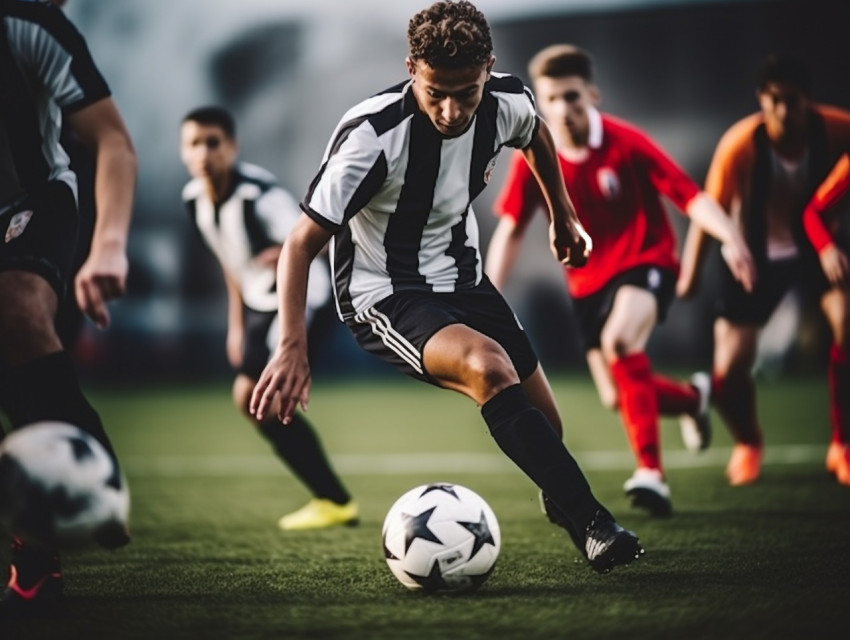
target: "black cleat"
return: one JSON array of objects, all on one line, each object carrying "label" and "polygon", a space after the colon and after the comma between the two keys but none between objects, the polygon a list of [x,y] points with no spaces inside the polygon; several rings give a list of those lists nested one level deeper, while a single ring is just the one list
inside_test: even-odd
[{"label": "black cleat", "polygon": [[58,556],[52,553],[33,549],[15,539],[12,544],[12,561],[10,565],[9,580],[0,597],[0,620],[21,618],[48,617],[58,614],[62,599],[62,575]]},{"label": "black cleat", "polygon": [[617,566],[624,566],[629,564],[645,553],[644,549],[641,545],[636,534],[621,527],[607,511],[600,509],[586,529],[584,552],[592,568],[599,573],[608,573]]},{"label": "black cleat", "polygon": [[570,521],[556,505],[552,501],[547,494],[540,490],[539,497],[541,509],[551,523],[564,529],[569,535],[575,546],[584,553],[584,538],[578,534]]}]

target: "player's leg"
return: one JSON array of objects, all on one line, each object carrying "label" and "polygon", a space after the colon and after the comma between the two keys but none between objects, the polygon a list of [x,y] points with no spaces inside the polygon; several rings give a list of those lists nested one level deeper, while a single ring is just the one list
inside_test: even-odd
[{"label": "player's leg", "polygon": [[763,437],[756,410],[756,390],[752,372],[757,350],[759,327],[752,324],[738,324],[721,317],[715,321],[714,330],[713,397],[715,406],[723,418],[735,442],[733,453],[726,470],[730,483],[736,486],[752,483],[759,478],[763,445]]},{"label": "player's leg", "polygon": [[829,354],[828,373],[830,414],[832,431],[826,464],[828,469],[835,474],[840,483],[850,486],[850,346],[847,341],[850,337],[850,292],[845,288],[834,287],[827,290],[821,298],[821,306],[830,327],[833,339]]},{"label": "player's leg", "polygon": [[233,391],[235,403],[269,443],[277,455],[307,488],[313,497],[303,508],[282,517],[278,524],[283,530],[299,530],[323,528],[341,525],[355,525],[358,521],[358,506],[335,472],[327,456],[317,432],[303,414],[297,412],[288,425],[283,425],[277,418],[277,407],[273,406],[266,420],[259,422],[248,412],[248,405],[256,380],[240,373],[234,382]]},{"label": "player's leg", "polygon": [[624,285],[617,288],[613,303],[600,335],[601,352],[610,369],[612,378],[617,388],[620,414],[632,449],[637,459],[637,469],[623,486],[634,506],[646,509],[653,515],[662,517],[670,515],[672,508],[669,488],[666,482],[661,463],[658,403],[650,361],[644,350],[658,317],[656,296],[647,289],[630,285]]}]

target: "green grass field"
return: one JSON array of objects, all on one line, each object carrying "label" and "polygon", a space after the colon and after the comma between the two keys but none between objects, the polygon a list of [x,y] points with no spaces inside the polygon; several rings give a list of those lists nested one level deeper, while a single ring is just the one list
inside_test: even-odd
[{"label": "green grass field", "polygon": [[[278,517],[307,501],[307,492],[283,468],[230,404],[229,383],[177,390],[89,390],[92,399],[102,413],[129,478],[133,500],[133,543],[120,551],[75,551],[64,554],[66,605],[62,618],[14,623],[0,629],[2,639],[56,638],[105,639],[381,638],[575,638],[847,638],[850,581],[850,489],[838,485],[822,466],[829,432],[824,379],[790,379],[760,382],[760,413],[769,443],[761,481],[752,487],[730,488],[722,475],[731,442],[718,418],[714,448],[697,457],[682,450],[675,420],[662,422],[664,453],[674,500],[675,517],[660,522],[630,509],[620,487],[633,465],[618,417],[602,409],[586,375],[553,379],[568,431],[564,438],[585,470],[598,497],[643,540],[647,553],[640,562],[601,577],[588,568],[564,533],[540,515],[534,486],[504,458],[490,437],[476,408],[466,399],[400,377],[390,382],[316,382],[308,415],[322,433],[327,448],[362,507],[361,526],[307,533],[284,533],[275,528]],[[394,578],[383,560],[380,531],[387,508],[407,489],[432,480],[467,484],[491,504],[502,528],[502,551],[493,575],[477,593],[462,597],[426,596],[406,591]]]}]

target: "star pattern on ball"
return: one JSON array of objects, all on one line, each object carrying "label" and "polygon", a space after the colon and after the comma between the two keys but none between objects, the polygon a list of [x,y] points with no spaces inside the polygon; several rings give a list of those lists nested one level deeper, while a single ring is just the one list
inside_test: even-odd
[{"label": "star pattern on ball", "polygon": [[421,576],[405,572],[412,579],[423,588],[426,592],[434,592],[447,588],[447,585],[441,574],[439,564],[436,560],[432,565],[430,572],[427,576]]},{"label": "star pattern on ball", "polygon": [[417,515],[403,514],[405,534],[405,552],[406,554],[413,542],[417,538],[441,544],[442,542],[428,527],[428,521],[437,507],[435,506]]},{"label": "star pattern on ball", "polygon": [[470,559],[474,557],[484,544],[490,544],[495,546],[495,541],[490,530],[484,511],[481,511],[479,522],[467,522],[457,521],[459,525],[467,529],[474,537],[473,547],[470,554]]},{"label": "star pattern on ball", "polygon": [[420,498],[433,491],[441,491],[446,493],[454,497],[455,499],[460,500],[460,499],[455,490],[454,485],[450,484],[442,483],[436,483],[434,484],[428,485],[420,495]]}]

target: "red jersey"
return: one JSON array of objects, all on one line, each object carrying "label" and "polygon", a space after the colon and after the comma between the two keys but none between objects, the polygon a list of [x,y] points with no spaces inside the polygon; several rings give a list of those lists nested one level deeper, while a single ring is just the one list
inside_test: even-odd
[{"label": "red jersey", "polygon": [[838,222],[834,210],[836,206],[846,195],[850,186],[850,157],[845,154],[840,159],[824,182],[822,183],[804,211],[803,220],[805,230],[812,244],[818,253],[835,242],[834,237],[837,231]]},{"label": "red jersey", "polygon": [[[593,249],[585,267],[565,270],[568,287],[573,298],[585,297],[598,291],[619,274],[634,267],[649,265],[678,270],[676,238],[660,196],[665,196],[683,212],[701,189],[675,162],[638,128],[592,109],[590,117],[589,153],[578,163],[558,154],[567,189],[581,222],[593,241]],[[537,182],[521,153],[512,156],[507,180],[495,203],[496,214],[512,218],[519,225],[527,225],[537,210],[547,211]]]}]

